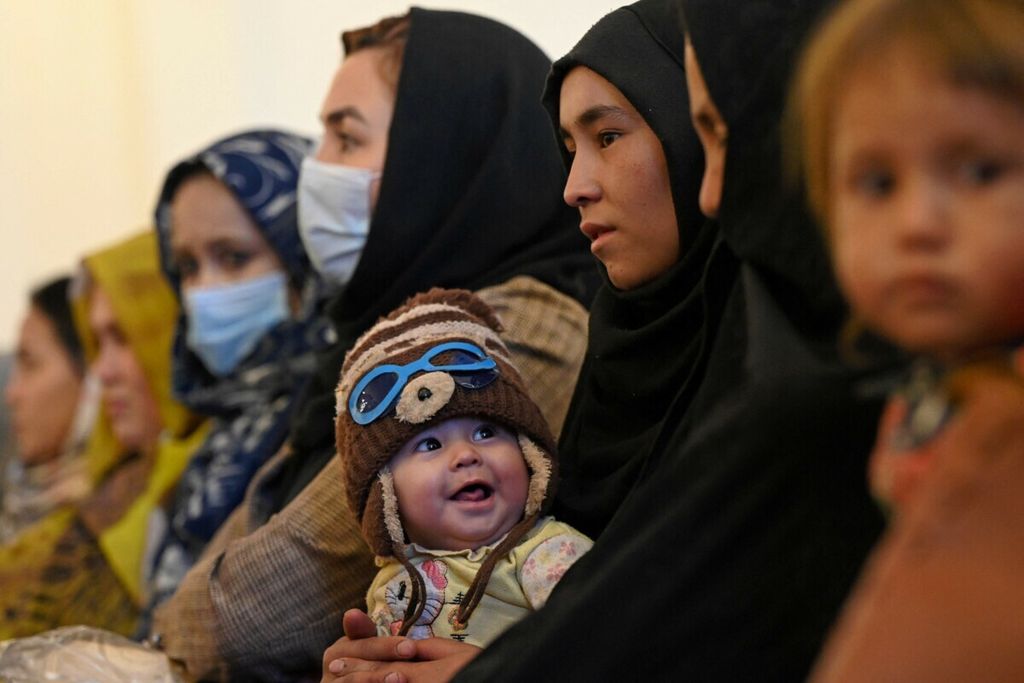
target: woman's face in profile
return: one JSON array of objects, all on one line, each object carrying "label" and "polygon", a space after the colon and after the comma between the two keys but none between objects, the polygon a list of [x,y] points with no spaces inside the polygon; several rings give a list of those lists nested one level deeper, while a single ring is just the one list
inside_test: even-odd
[{"label": "woman's face in profile", "polygon": [[281,261],[233,193],[219,179],[208,173],[201,173],[185,180],[175,194],[171,204],[171,245],[173,262],[180,277],[183,291],[236,283],[276,272],[283,272]]},{"label": "woman's face in profile", "polygon": [[155,446],[162,427],[162,421],[157,403],[142,365],[130,343],[128,337],[117,316],[112,300],[100,286],[94,285],[89,296],[89,327],[96,339],[97,354],[90,367],[101,383],[103,402],[114,434],[120,444],[126,451],[147,450]]},{"label": "woman's face in profile", "polygon": [[5,391],[5,400],[10,409],[19,458],[26,464],[30,465],[48,461],[58,456],[70,430],[80,394],[81,380],[70,356],[59,340],[53,322],[38,308],[32,305],[22,325],[12,375]]},{"label": "woman's face in profile", "polygon": [[582,232],[591,240],[591,251],[603,264],[613,285],[622,290],[633,289],[654,279],[666,271],[678,260],[680,251],[679,234],[664,151],[655,133],[624,95],[611,83],[588,68],[580,66],[571,70],[562,83],[559,107],[561,136],[572,161],[564,192],[565,201],[580,211]]},{"label": "woman's face in profile", "polygon": [[[387,53],[382,48],[364,48],[346,57],[337,71],[326,96],[320,114],[323,136],[315,158],[321,162],[367,169],[379,172],[383,170],[387,152],[389,132],[393,116],[396,93],[382,75],[383,61]],[[378,178],[371,187],[371,209],[376,203],[380,182]]]},{"label": "woman's face in profile", "polygon": [[685,66],[692,121],[704,150],[705,158],[705,171],[701,187],[699,202],[702,212],[710,218],[717,217],[721,201],[726,157],[728,127],[711,97],[702,74],[693,45],[687,37],[685,48]]}]

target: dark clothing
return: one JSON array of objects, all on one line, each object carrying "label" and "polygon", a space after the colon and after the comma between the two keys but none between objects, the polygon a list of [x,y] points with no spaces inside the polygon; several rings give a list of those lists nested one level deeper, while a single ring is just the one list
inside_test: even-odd
[{"label": "dark clothing", "polygon": [[[683,2],[699,59],[719,66],[705,75],[729,126],[729,153],[718,225],[721,237],[705,257],[700,288],[704,309],[700,326],[672,330],[678,349],[699,349],[673,400],[648,419],[657,433],[631,455],[632,488],[619,481],[618,499],[574,502],[577,508],[601,509],[609,518],[592,551],[570,570],[543,609],[504,634],[463,671],[457,680],[608,680],[795,681],[804,679],[823,639],[883,522],[866,490],[864,471],[881,402],[862,393],[869,372],[848,370],[837,358],[835,335],[845,313],[830,274],[826,254],[801,199],[782,187],[777,133],[784,85],[800,37],[823,2],[805,3],[762,0],[704,0],[692,17]],[[678,3],[646,0],[608,15],[580,43],[602,37],[592,59],[647,62],[640,43],[679,44],[659,37],[676,18]],[[650,102],[672,87],[682,88],[681,71],[676,84],[654,83],[629,98],[643,115],[658,108]],[[669,343],[643,341],[654,355],[647,367],[675,361]],[[566,435],[597,428],[614,435],[616,424],[600,427],[585,423],[566,426]],[[579,486],[580,497],[610,495],[606,488]],[[760,48],[751,55],[718,55],[718,50]],[[634,437],[628,417],[617,427],[627,440]],[[562,491],[574,489],[565,479],[579,470],[563,467]],[[584,456],[570,451],[568,438],[561,456],[569,462]],[[568,419],[589,419],[576,405]]]},{"label": "dark clothing", "polygon": [[[664,431],[670,405],[682,410],[699,383],[718,306],[705,300],[707,282],[731,281],[735,274],[735,261],[718,247],[718,229],[700,215],[696,202],[704,163],[700,146],[687,115],[688,105],[683,68],[683,36],[678,30],[677,6],[664,1],[616,11],[604,18],[564,57],[555,63],[542,99],[557,127],[561,82],[573,68],[583,65],[617,86],[642,115],[661,142],[666,157],[678,225],[681,259],[668,271],[651,282],[630,291],[617,290],[606,277],[591,309],[587,355],[560,444],[562,479],[554,514],[590,535],[597,536],[634,483],[646,457]],[[716,248],[722,258],[710,259]]]}]

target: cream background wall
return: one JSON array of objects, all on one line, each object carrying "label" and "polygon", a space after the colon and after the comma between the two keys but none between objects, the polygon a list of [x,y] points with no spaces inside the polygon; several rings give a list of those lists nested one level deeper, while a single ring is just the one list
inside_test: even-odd
[{"label": "cream background wall", "polygon": [[[80,255],[148,226],[161,177],[173,162],[218,137],[238,129],[256,126],[279,126],[314,135],[320,101],[340,57],[339,31],[372,23],[382,16],[404,13],[409,1],[373,0],[0,0],[0,171],[0,350],[14,345],[29,287],[73,267]],[[418,6],[475,12],[504,21],[533,39],[552,59],[562,55],[596,21],[625,0],[422,0]]]}]

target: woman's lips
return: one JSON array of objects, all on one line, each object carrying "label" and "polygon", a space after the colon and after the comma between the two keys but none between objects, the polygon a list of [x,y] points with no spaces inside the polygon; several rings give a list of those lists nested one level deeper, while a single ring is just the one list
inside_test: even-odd
[{"label": "woman's lips", "polygon": [[612,227],[592,222],[586,221],[580,224],[580,229],[591,242],[591,249],[592,253],[596,253],[605,240],[606,236],[610,235],[613,231]]}]

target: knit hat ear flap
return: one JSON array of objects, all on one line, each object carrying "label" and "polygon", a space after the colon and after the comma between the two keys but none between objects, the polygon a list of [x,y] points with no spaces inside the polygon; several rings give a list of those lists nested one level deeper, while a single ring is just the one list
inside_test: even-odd
[{"label": "knit hat ear flap", "polygon": [[370,549],[377,555],[383,557],[393,556],[405,543],[404,534],[398,512],[397,499],[394,492],[393,479],[389,470],[385,467],[371,486],[361,521],[361,529]]},{"label": "knit hat ear flap", "polygon": [[544,511],[550,507],[554,492],[556,461],[525,434],[519,434],[518,439],[519,445],[531,474],[529,483],[527,499],[525,504],[524,517],[528,517]]}]

